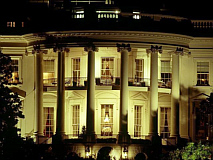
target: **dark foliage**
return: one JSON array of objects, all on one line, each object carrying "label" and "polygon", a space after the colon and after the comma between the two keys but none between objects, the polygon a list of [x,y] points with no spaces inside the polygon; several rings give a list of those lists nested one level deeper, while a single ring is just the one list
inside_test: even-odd
[{"label": "dark foliage", "polygon": [[16,125],[18,122],[18,118],[24,118],[24,116],[21,110],[22,106],[22,104],[20,98],[19,98],[17,93],[12,92],[7,86],[8,81],[11,77],[12,73],[11,62],[11,58],[8,56],[0,52],[0,159],[12,159],[16,157],[21,153],[21,146],[23,142],[22,138],[20,136],[18,133],[21,130],[16,127]]}]

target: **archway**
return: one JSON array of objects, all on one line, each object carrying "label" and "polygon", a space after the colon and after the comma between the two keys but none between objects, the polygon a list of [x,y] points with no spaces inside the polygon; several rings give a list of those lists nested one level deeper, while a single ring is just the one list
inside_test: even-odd
[{"label": "archway", "polygon": [[110,153],[112,149],[112,147],[103,147],[98,151],[97,160],[110,160]]},{"label": "archway", "polygon": [[135,156],[135,160],[147,160],[147,157],[145,153],[139,153]]}]

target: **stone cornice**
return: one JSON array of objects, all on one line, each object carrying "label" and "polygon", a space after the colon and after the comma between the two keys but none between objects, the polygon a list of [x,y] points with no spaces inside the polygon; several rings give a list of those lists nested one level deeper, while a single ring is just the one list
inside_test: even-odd
[{"label": "stone cornice", "polygon": [[[94,30],[90,30],[88,31],[67,31],[51,32],[47,32],[43,34],[32,34],[24,35],[23,37],[25,38],[29,45],[33,45],[32,44],[40,41],[41,43],[45,41],[46,37],[51,37],[64,39],[71,38],[79,39],[87,41],[88,40],[93,40],[94,44],[99,47],[99,41],[101,46],[103,43],[107,44],[112,44],[112,41],[115,45],[117,43],[115,42],[134,43],[143,43],[152,44],[169,45],[180,46],[188,49],[190,41],[194,39],[192,38],[194,37],[177,34],[175,34],[156,32],[150,32],[128,31],[106,31]],[[77,42],[73,41],[70,41],[69,44],[74,44]]]},{"label": "stone cornice", "polygon": [[41,45],[45,43],[50,43],[46,40],[48,36],[49,37],[52,37],[57,39],[61,39],[63,43],[63,39],[71,39],[70,41],[64,41],[64,44],[68,44],[72,45],[77,46],[76,42],[72,39],[77,40],[81,40],[81,42],[84,43],[83,41],[87,42],[87,40],[93,41],[96,46],[109,46],[113,44],[115,44],[112,46],[115,46],[117,42],[120,43],[130,43],[133,47],[135,46],[139,47],[139,46],[143,47],[145,45],[140,45],[143,44],[148,45],[152,44],[170,46],[178,46],[186,48],[189,48],[189,44],[193,39],[193,37],[184,35],[156,32],[151,32],[129,31],[109,31],[103,30],[105,31],[97,30],[90,30],[86,31],[62,31],[54,32],[38,33],[28,34],[21,36],[1,36],[1,43],[14,43],[13,46],[16,43],[21,43],[27,47],[28,47],[35,44],[40,43]]}]

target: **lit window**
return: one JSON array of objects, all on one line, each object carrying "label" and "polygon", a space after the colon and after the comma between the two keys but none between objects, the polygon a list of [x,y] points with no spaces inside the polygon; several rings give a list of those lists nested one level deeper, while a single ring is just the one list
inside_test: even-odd
[{"label": "lit window", "polygon": [[104,84],[111,84],[113,80],[114,72],[114,58],[110,57],[104,57],[106,58],[102,58],[101,71],[101,82]]},{"label": "lit window", "polygon": [[141,119],[142,115],[142,106],[140,106],[136,105],[135,107],[134,105],[134,137],[140,137],[141,136],[142,124],[142,117]]},{"label": "lit window", "polygon": [[44,83],[51,84],[49,83],[54,83],[55,82],[54,73],[54,60],[44,60],[44,70],[43,75]]},{"label": "lit window", "polygon": [[72,61],[72,72],[73,76],[72,74],[73,78],[73,85],[76,86],[76,85],[79,86],[80,82],[80,58],[73,58]]},{"label": "lit window", "polygon": [[21,70],[20,72],[21,68],[21,63],[20,65],[21,61],[20,58],[13,58],[12,56],[11,60],[12,59],[11,65],[12,71],[12,76],[8,81],[8,83],[17,83],[15,84],[20,83],[20,74]]},{"label": "lit window", "polygon": [[84,18],[84,10],[73,10],[73,18],[76,18],[78,19],[81,18],[79,19]]},{"label": "lit window", "polygon": [[15,22],[7,22],[7,27],[15,27]]},{"label": "lit window", "polygon": [[44,114],[43,112],[44,116],[43,118],[44,120],[44,135],[48,137],[52,137],[52,136],[54,132],[54,108],[52,107],[45,107],[44,110]]},{"label": "lit window", "polygon": [[171,120],[170,121],[171,117],[171,109],[166,107],[161,107],[160,118],[160,131],[161,137],[166,138],[168,138],[170,136]]},{"label": "lit window", "polygon": [[135,72],[136,70],[135,80],[138,82],[142,81],[144,77],[144,60],[142,59],[135,59],[136,64],[136,68]]},{"label": "lit window", "polygon": [[112,136],[113,132],[113,105],[111,104],[104,104],[102,105],[101,106],[101,136]]},{"label": "lit window", "polygon": [[96,11],[97,15],[98,13],[98,17],[99,19],[103,18],[118,19],[118,14],[121,12],[117,10],[116,11],[112,11],[108,10],[109,11],[106,10],[104,11]]},{"label": "lit window", "polygon": [[22,22],[22,28],[25,27],[24,22]]},{"label": "lit window", "polygon": [[197,84],[198,86],[202,86],[209,85],[209,62],[197,62]]},{"label": "lit window", "polygon": [[171,71],[172,67],[171,66],[170,61],[161,61],[161,81],[164,83],[160,84],[160,87],[171,87],[171,81],[172,75]]},{"label": "lit window", "polygon": [[80,105],[76,105],[72,106],[73,110],[72,121],[73,132],[73,136],[79,136],[79,132],[80,122]]}]

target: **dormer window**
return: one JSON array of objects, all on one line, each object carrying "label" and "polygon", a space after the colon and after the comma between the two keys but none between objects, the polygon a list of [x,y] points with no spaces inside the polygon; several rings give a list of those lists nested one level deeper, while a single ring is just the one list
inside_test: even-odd
[{"label": "dormer window", "polygon": [[84,18],[84,10],[73,10],[73,18],[75,19]]},{"label": "dormer window", "polygon": [[7,27],[15,27],[15,22],[7,22]]},{"label": "dormer window", "polygon": [[141,19],[141,17],[140,12],[133,12],[133,19]]},{"label": "dormer window", "polygon": [[113,19],[118,19],[118,16],[120,12],[119,10],[100,10],[95,12],[98,14],[98,19],[103,19],[105,18],[110,19],[108,18]]}]

